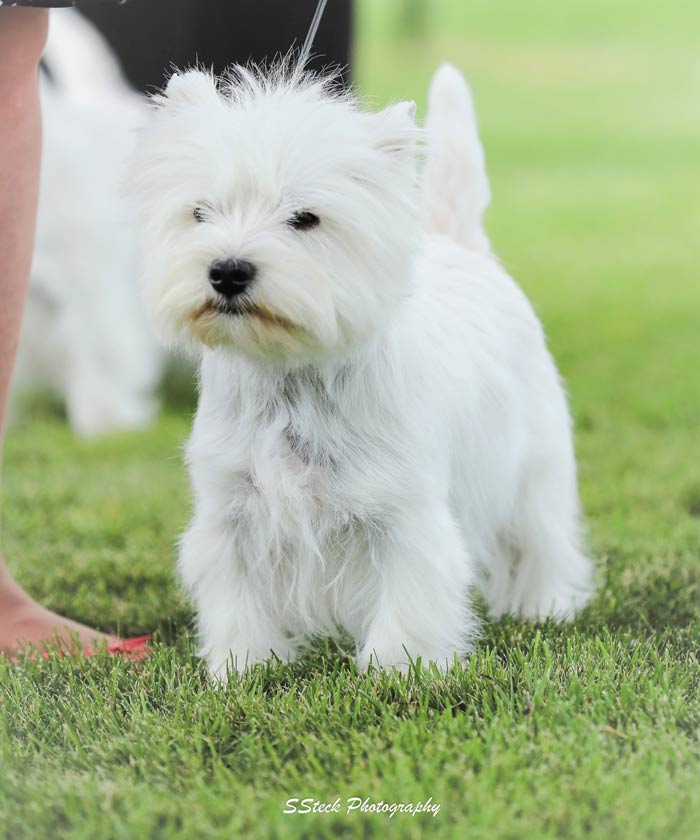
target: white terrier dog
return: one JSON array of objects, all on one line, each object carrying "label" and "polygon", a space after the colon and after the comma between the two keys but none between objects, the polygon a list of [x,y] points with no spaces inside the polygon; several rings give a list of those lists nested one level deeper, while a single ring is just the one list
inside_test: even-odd
[{"label": "white terrier dog", "polygon": [[42,80],[44,139],[36,249],[13,386],[15,394],[48,387],[65,403],[69,422],[77,434],[89,436],[142,426],[151,420],[157,408],[155,392],[161,378],[164,357],[143,313],[137,281],[137,231],[121,194],[123,167],[133,145],[133,130],[148,112],[139,96],[129,90],[113,54],[98,32],[75,10],[63,10],[52,15],[51,32],[44,59],[52,77]]},{"label": "white terrier dog", "polygon": [[575,462],[567,401],[539,323],[526,298],[491,255],[481,221],[490,194],[468,88],[456,70],[445,66],[432,83],[422,215],[418,184],[414,104],[404,103],[370,114],[325,80],[281,68],[268,74],[239,68],[219,84],[202,71],[173,76],[139,145],[133,175],[146,235],[145,283],[154,317],[165,335],[199,349],[201,397],[187,453],[195,495],[194,517],[181,543],[180,571],[196,602],[203,649],[213,673],[224,676],[230,656],[238,669],[274,654],[287,661],[309,637],[347,631],[357,643],[358,664],[405,667],[416,656],[445,668],[473,645],[477,624],[469,599],[470,587],[480,584],[493,614],[569,618],[592,591],[592,567],[581,548]]}]

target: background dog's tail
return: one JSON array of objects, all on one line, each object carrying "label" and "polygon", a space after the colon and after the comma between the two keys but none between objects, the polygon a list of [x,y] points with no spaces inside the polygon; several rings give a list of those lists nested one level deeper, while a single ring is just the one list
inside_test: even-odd
[{"label": "background dog's tail", "polygon": [[71,8],[52,12],[49,36],[42,63],[55,88],[73,99],[85,102],[101,102],[106,94],[132,95],[127,85],[117,58],[108,43],[95,26],[77,11]]},{"label": "background dog's tail", "polygon": [[490,252],[489,241],[483,229],[483,215],[490,201],[490,188],[486,172],[484,155],[478,133],[475,113],[470,90],[461,74],[452,66],[445,64],[439,68],[432,81],[429,96],[429,107],[426,125],[428,149],[424,182],[427,232],[445,234],[469,249]]}]

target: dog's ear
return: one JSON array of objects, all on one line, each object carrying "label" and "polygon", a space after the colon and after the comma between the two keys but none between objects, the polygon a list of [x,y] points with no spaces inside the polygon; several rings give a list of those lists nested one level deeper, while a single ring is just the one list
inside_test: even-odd
[{"label": "dog's ear", "polygon": [[220,99],[215,78],[211,74],[201,70],[190,70],[183,72],[175,72],[170,78],[163,92],[163,97],[165,101],[189,104],[195,104]]},{"label": "dog's ear", "polygon": [[375,123],[375,143],[377,149],[402,158],[414,158],[419,131],[415,122],[416,106],[414,101],[405,101],[388,107],[372,116]]}]

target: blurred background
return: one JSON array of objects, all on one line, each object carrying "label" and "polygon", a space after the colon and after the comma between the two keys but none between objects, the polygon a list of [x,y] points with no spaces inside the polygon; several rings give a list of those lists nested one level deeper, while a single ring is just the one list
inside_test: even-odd
[{"label": "blurred background", "polygon": [[[491,0],[330,0],[317,38],[315,66],[341,64],[373,107],[402,98],[416,99],[422,111],[431,74],[441,61],[451,61],[464,71],[474,90],[495,195],[488,225],[498,253],[543,310],[552,337],[567,336],[559,352],[565,366],[585,355],[586,380],[595,373],[596,400],[585,399],[587,414],[595,415],[603,398],[619,403],[623,391],[647,418],[660,414],[659,389],[681,415],[687,410],[688,382],[671,371],[673,356],[652,357],[657,340],[672,354],[686,332],[694,337],[698,319],[695,253],[697,248],[700,120],[698,116],[700,5],[692,0],[671,0],[662,4],[629,0],[576,2]],[[303,40],[317,0],[134,0],[122,8],[92,3],[89,13],[118,53],[133,84],[144,91],[159,86],[172,65],[184,66],[196,60],[220,70],[230,62],[270,57]]]},{"label": "blurred background", "polygon": [[[132,0],[126,6],[88,2],[81,10],[103,33],[121,60],[129,80],[137,89],[148,90],[161,87],[172,66],[184,67],[200,62],[220,73],[231,62],[262,61],[287,52],[294,45],[301,46],[317,6],[317,0],[160,0]],[[331,0],[320,26],[314,51],[320,56],[313,66],[318,68],[328,61],[345,68],[349,66],[352,38],[353,0]]]},{"label": "blurred background", "polygon": [[[450,61],[464,72],[473,88],[494,193],[486,224],[496,253],[529,296],[542,319],[573,404],[584,503],[593,547],[607,582],[599,604],[611,622],[615,610],[648,616],[662,581],[678,587],[677,615],[695,615],[698,586],[693,571],[700,548],[700,474],[698,470],[700,288],[697,257],[700,183],[700,3],[688,1],[590,0],[584,3],[537,0],[330,0],[316,45],[319,63],[349,62],[351,79],[372,107],[405,98],[416,99],[421,117],[431,76],[439,62]],[[135,634],[190,615],[172,579],[172,544],[187,518],[188,492],[178,452],[191,424],[192,392],[188,379],[185,394],[167,391],[156,423],[138,432],[91,441],[75,440],[59,411],[38,406],[8,435],[5,484],[6,552],[19,579],[45,603],[89,623],[107,622]],[[220,68],[230,61],[275,54],[304,39],[316,0],[191,0],[134,0],[123,7],[96,6],[91,14],[123,59],[131,81],[142,90],[160,84],[171,63],[183,66],[196,58]],[[45,571],[47,550],[56,574]]]}]

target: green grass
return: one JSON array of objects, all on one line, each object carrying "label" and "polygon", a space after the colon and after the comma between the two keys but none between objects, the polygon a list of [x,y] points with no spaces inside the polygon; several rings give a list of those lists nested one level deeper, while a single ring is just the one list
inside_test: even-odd
[{"label": "green grass", "polygon": [[[492,838],[700,838],[700,390],[698,379],[700,296],[697,259],[700,60],[696,48],[700,5],[676,0],[667,3],[432,0],[428,37],[397,36],[398,3],[361,0],[357,82],[373,102],[410,96],[423,108],[431,70],[447,58],[468,72],[476,97],[495,192],[488,223],[496,249],[535,303],[568,386],[576,420],[582,491],[592,549],[600,566],[602,584],[593,605],[571,626],[490,623],[469,665],[442,678],[421,670],[404,680],[391,675],[358,676],[347,658],[323,644],[294,666],[264,666],[222,691],[211,686],[192,652],[191,614],[173,579],[173,541],[188,517],[188,494],[179,449],[189,426],[190,407],[171,402],[153,430],[94,443],[76,442],[55,412],[44,407],[7,436],[3,538],[6,555],[21,582],[45,604],[102,628],[136,634],[155,629],[159,640],[155,658],[140,666],[111,660],[0,664],[0,832],[11,838],[273,837],[344,836]],[[358,795],[400,803],[431,798],[442,806],[438,816],[284,816],[283,805],[292,796],[330,800]]]}]

